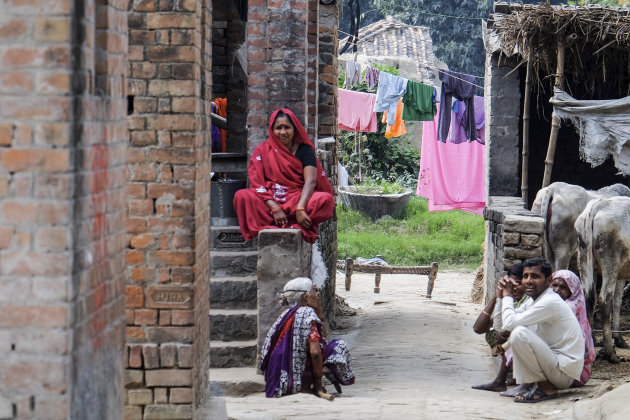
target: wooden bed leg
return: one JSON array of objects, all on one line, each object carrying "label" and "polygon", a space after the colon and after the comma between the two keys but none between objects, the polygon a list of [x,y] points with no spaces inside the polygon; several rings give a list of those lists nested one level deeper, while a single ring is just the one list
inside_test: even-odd
[{"label": "wooden bed leg", "polygon": [[437,276],[438,269],[438,265],[436,262],[432,262],[431,265],[431,270],[429,274],[429,280],[427,286],[427,291],[426,298],[430,299],[432,296],[432,291],[434,286],[434,282]]},{"label": "wooden bed leg", "polygon": [[345,262],[346,264],[345,290],[350,292],[351,284],[351,279],[353,272],[353,259],[351,258],[346,258]]},{"label": "wooden bed leg", "polygon": [[381,278],[381,274],[380,272],[375,274],[375,282],[374,293],[380,293],[380,286]]}]

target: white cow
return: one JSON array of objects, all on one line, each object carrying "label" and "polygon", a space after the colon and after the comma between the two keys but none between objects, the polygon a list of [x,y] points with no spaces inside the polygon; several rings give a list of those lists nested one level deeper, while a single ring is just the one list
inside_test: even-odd
[{"label": "white cow", "polygon": [[[579,243],[578,252],[578,258],[582,283],[587,297],[595,295],[597,275],[601,273],[602,283],[597,303],[603,307],[603,356],[611,362],[619,362],[614,348],[611,327],[611,313],[614,305],[615,317],[619,312],[625,283],[630,277],[630,197],[615,197],[594,200],[589,203],[577,219],[575,223]],[[615,328],[618,329],[618,317],[616,323]]]},{"label": "white cow", "polygon": [[577,218],[584,209],[590,200],[603,197],[624,196],[630,196],[630,188],[621,184],[617,184],[602,188],[596,191],[587,190],[580,186],[560,182],[556,182],[538,191],[532,207],[533,212],[543,217],[545,221],[545,239],[543,247],[543,256],[550,262],[553,270],[568,269],[572,259],[576,256],[578,247],[577,235],[574,225]]}]

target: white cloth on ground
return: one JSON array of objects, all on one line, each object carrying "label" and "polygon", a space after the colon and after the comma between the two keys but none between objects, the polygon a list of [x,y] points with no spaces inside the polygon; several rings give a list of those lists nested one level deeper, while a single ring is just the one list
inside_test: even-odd
[{"label": "white cloth on ground", "polygon": [[[548,287],[530,306],[513,309],[513,297],[503,297],[502,302],[502,311],[501,324],[494,327],[512,331],[518,326],[527,327],[538,335],[550,348],[557,357],[559,368],[562,372],[574,379],[579,380],[582,371],[584,360],[584,340],[580,326],[574,313],[562,298]],[[517,358],[513,338],[511,344],[514,353],[515,367]]]}]

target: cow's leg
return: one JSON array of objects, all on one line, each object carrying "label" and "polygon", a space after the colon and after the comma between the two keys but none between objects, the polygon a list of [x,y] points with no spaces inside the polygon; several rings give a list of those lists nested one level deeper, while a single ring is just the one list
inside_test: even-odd
[{"label": "cow's leg", "polygon": [[603,357],[612,363],[617,363],[620,361],[615,352],[611,328],[611,315],[616,284],[616,276],[611,275],[609,266],[602,270],[602,288],[600,294],[600,304],[603,310],[602,324],[603,336]]},{"label": "cow's leg", "polygon": [[[612,312],[613,320],[612,324],[613,326],[613,331],[620,331],[620,314],[622,303],[624,290],[626,282],[625,280],[616,280],[615,298],[613,304],[613,314]],[[619,348],[628,348],[630,347],[619,332],[613,333],[613,337],[615,346]]]}]

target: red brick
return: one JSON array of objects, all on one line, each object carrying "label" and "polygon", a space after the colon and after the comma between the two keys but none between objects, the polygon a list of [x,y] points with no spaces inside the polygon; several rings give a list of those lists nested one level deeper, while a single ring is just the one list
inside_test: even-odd
[{"label": "red brick", "polygon": [[148,387],[153,387],[162,386],[166,387],[181,386],[188,386],[192,385],[192,370],[174,369],[160,369],[158,370],[150,370],[145,372],[145,380]]},{"label": "red brick", "polygon": [[33,327],[54,328],[60,328],[67,327],[68,319],[68,312],[66,307],[56,306],[23,306],[5,305],[0,307],[0,327],[19,328]]},{"label": "red brick", "polygon": [[129,367],[134,368],[141,368],[142,366],[142,346],[140,345],[135,345],[131,344],[133,345],[129,345]]},{"label": "red brick", "polygon": [[125,321],[127,325],[133,325],[135,313],[133,309],[125,309]]},{"label": "red brick", "polygon": [[143,149],[132,148],[128,148],[127,151],[127,163],[137,163],[144,162],[145,160],[145,154]]},{"label": "red brick", "polygon": [[176,47],[170,46],[148,46],[146,53],[147,59],[152,62],[195,62],[198,52],[197,48],[190,46],[180,46]]},{"label": "red brick", "polygon": [[151,245],[155,242],[155,238],[153,234],[148,233],[144,233],[135,236],[131,238],[130,243],[131,247],[138,249],[145,248]]},{"label": "red brick", "polygon": [[126,335],[127,339],[145,339],[146,335],[143,327],[137,327],[127,326],[126,329]]},{"label": "red brick", "polygon": [[139,267],[133,267],[131,273],[131,277],[133,281],[140,282],[149,282],[155,278],[155,271],[153,268]]},{"label": "red brick", "polygon": [[148,198],[166,198],[170,195],[173,199],[177,200],[186,199],[194,199],[194,192],[191,187],[187,187],[174,184],[155,184],[151,183],[153,184],[148,184],[147,192]]},{"label": "red brick", "polygon": [[133,198],[142,199],[146,198],[146,184],[142,183],[128,183],[127,185],[127,189],[126,193],[129,198]]},{"label": "red brick", "polygon": [[28,202],[5,201],[2,205],[0,215],[0,219],[3,219],[10,223],[18,224],[23,223],[35,223],[38,219],[38,207],[37,203],[32,201]]},{"label": "red brick", "polygon": [[157,178],[155,166],[150,165],[131,165],[131,176],[130,181],[153,181]]},{"label": "red brick", "polygon": [[172,111],[176,113],[188,113],[193,114],[197,112],[197,106],[199,102],[196,98],[185,97],[181,98],[175,97],[172,101]]},{"label": "red brick", "polygon": [[63,228],[54,228],[40,228],[35,235],[35,243],[36,247],[46,250],[51,250],[51,251],[68,249],[69,242],[67,229]]},{"label": "red brick", "polygon": [[197,22],[195,14],[185,14],[177,12],[172,13],[159,13],[149,14],[147,17],[147,27],[151,29],[166,28],[194,28]]},{"label": "red brick", "polygon": [[194,316],[193,311],[189,310],[172,310],[171,321],[172,325],[194,325]]},{"label": "red brick", "polygon": [[143,262],[144,261],[144,257],[142,252],[141,251],[131,250],[127,250],[125,256],[126,254],[126,262],[129,264],[138,264]]},{"label": "red brick", "polygon": [[15,127],[12,123],[0,123],[0,146],[7,146],[12,144],[13,136],[13,134]]},{"label": "red brick", "polygon": [[156,9],[156,5],[157,1],[155,0],[135,0],[132,6],[134,11],[139,12],[146,12],[155,11]]},{"label": "red brick", "polygon": [[169,310],[160,310],[159,313],[159,325],[162,326],[166,326],[171,325],[171,311]]},{"label": "red brick", "polygon": [[169,403],[173,404],[192,403],[192,388],[171,388],[170,390]]},{"label": "red brick", "polygon": [[154,309],[139,309],[135,311],[134,323],[137,325],[157,325],[157,318],[158,312]]},{"label": "red brick", "polygon": [[125,286],[126,306],[128,308],[138,308],[144,306],[144,291],[143,287],[139,286]]},{"label": "red brick", "polygon": [[0,176],[0,198],[3,198],[9,195],[9,181],[7,177],[4,177]]},{"label": "red brick", "polygon": [[143,344],[142,349],[145,367],[147,369],[152,369],[159,368],[159,352],[157,344]]},{"label": "red brick", "polygon": [[11,19],[0,22],[0,37],[4,42],[18,39],[23,36],[27,34],[28,28],[28,23],[23,19]]},{"label": "red brick", "polygon": [[155,118],[147,118],[147,128],[161,130],[177,130],[188,131],[197,129],[196,119],[194,116],[184,115],[160,115]]},{"label": "red brick", "polygon": [[193,265],[195,257],[193,252],[183,251],[165,251],[161,250],[155,252],[152,259],[159,263],[182,266]]},{"label": "red brick", "polygon": [[9,149],[0,151],[0,164],[7,172],[34,171],[64,171],[69,169],[69,151],[63,149],[55,150],[33,149]]},{"label": "red brick", "polygon": [[[156,139],[154,131],[133,131],[131,134],[131,145],[133,146],[142,147],[156,144]],[[144,152],[143,153],[144,156]]]},{"label": "red brick", "polygon": [[45,43],[52,42],[59,42],[68,41],[70,38],[70,18],[62,18],[40,17],[36,19],[33,31],[33,37],[36,41]]},{"label": "red brick", "polygon": [[34,88],[34,86],[31,73],[20,71],[13,72],[8,72],[0,75],[0,93],[17,94],[24,94],[32,92]]},{"label": "red brick", "polygon": [[134,233],[142,233],[146,231],[147,225],[146,221],[145,219],[135,218],[127,218],[126,221],[126,232],[131,234]]},{"label": "red brick", "polygon": [[0,226],[0,249],[5,249],[10,247],[12,241],[13,235],[13,229],[9,228],[5,228]]}]

